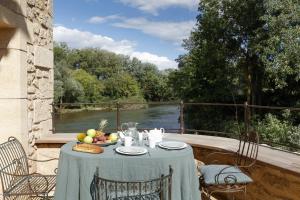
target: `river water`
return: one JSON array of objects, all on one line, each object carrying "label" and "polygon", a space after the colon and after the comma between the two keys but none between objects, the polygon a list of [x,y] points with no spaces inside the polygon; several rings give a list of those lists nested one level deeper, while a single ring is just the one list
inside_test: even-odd
[{"label": "river water", "polygon": [[[126,122],[138,122],[139,124],[137,128],[141,129],[152,128],[165,128],[169,132],[178,132],[173,129],[179,129],[180,125],[178,120],[179,120],[180,111],[178,106],[174,105],[158,105],[153,106],[149,106],[148,108],[136,110],[121,111],[120,119],[121,123]],[[106,130],[110,132],[111,131],[115,130],[116,124],[116,111],[82,111],[80,112],[69,113],[63,114],[59,114],[54,117],[54,123],[55,133],[71,133],[86,132],[87,129],[93,128],[97,128],[99,123],[101,119],[108,119],[109,125]]]}]

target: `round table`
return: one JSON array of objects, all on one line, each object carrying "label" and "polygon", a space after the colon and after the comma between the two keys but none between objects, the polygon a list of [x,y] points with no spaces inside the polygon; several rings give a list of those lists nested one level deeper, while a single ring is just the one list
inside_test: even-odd
[{"label": "round table", "polygon": [[100,154],[91,154],[72,151],[72,148],[75,144],[75,142],[71,142],[66,144],[61,148],[59,162],[56,187],[55,192],[55,200],[91,200],[90,189],[90,185],[97,167],[99,167],[99,176],[105,178],[113,180],[124,181],[147,180],[159,177],[162,174],[168,174],[170,164],[174,171],[172,179],[172,200],[199,200],[200,198],[199,186],[192,148],[189,146],[182,150],[167,150],[157,147],[153,149],[146,147],[150,153],[138,156],[131,156],[121,155],[115,152],[114,149],[121,144],[104,147],[104,153]]}]

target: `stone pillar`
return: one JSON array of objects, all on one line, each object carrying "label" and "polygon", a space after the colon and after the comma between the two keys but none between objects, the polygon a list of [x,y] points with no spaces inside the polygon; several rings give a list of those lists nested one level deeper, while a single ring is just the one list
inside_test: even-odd
[{"label": "stone pillar", "polygon": [[54,79],[53,72],[53,51],[52,8],[52,0],[27,0],[27,19],[31,25],[33,30],[33,38],[32,42],[27,44],[27,87],[28,85],[27,93],[28,115],[28,124],[29,142],[31,147],[29,151],[29,156],[35,156],[36,150],[35,141],[40,135],[51,134],[52,132],[52,114],[53,92]]},{"label": "stone pillar", "polygon": [[34,157],[36,151],[35,140],[42,135],[52,133],[52,113],[53,91],[53,64],[52,7],[52,0],[1,0],[0,3],[0,114],[0,142],[6,141],[9,136],[15,136],[21,140],[29,156]]}]

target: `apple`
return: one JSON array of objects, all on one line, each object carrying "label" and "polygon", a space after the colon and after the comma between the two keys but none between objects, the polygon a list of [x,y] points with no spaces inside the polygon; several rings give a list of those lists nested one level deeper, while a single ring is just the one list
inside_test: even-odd
[{"label": "apple", "polygon": [[97,132],[96,131],[95,129],[90,129],[87,131],[87,135],[93,138],[94,137],[95,137]]},{"label": "apple", "polygon": [[84,133],[79,133],[77,136],[77,140],[81,142],[83,142],[84,139],[87,135]]},{"label": "apple", "polygon": [[93,138],[89,136],[86,136],[83,141],[84,143],[91,144],[93,143]]},{"label": "apple", "polygon": [[108,139],[112,141],[113,142],[118,140],[118,135],[116,133],[112,133],[110,134]]}]

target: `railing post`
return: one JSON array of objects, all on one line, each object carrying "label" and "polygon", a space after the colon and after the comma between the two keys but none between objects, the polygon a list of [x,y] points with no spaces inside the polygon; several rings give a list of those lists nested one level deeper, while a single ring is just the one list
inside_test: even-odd
[{"label": "railing post", "polygon": [[120,105],[118,101],[116,105],[117,107],[117,114],[116,112],[117,116],[117,120],[116,118],[117,122],[116,120],[117,127],[117,131],[120,131]]},{"label": "railing post", "polygon": [[249,131],[250,121],[249,113],[250,115],[249,109],[248,102],[245,102],[244,105],[244,117],[245,129],[246,133]]},{"label": "railing post", "polygon": [[184,113],[184,104],[182,100],[180,103],[180,128],[181,134],[184,134],[184,115],[183,117]]}]

